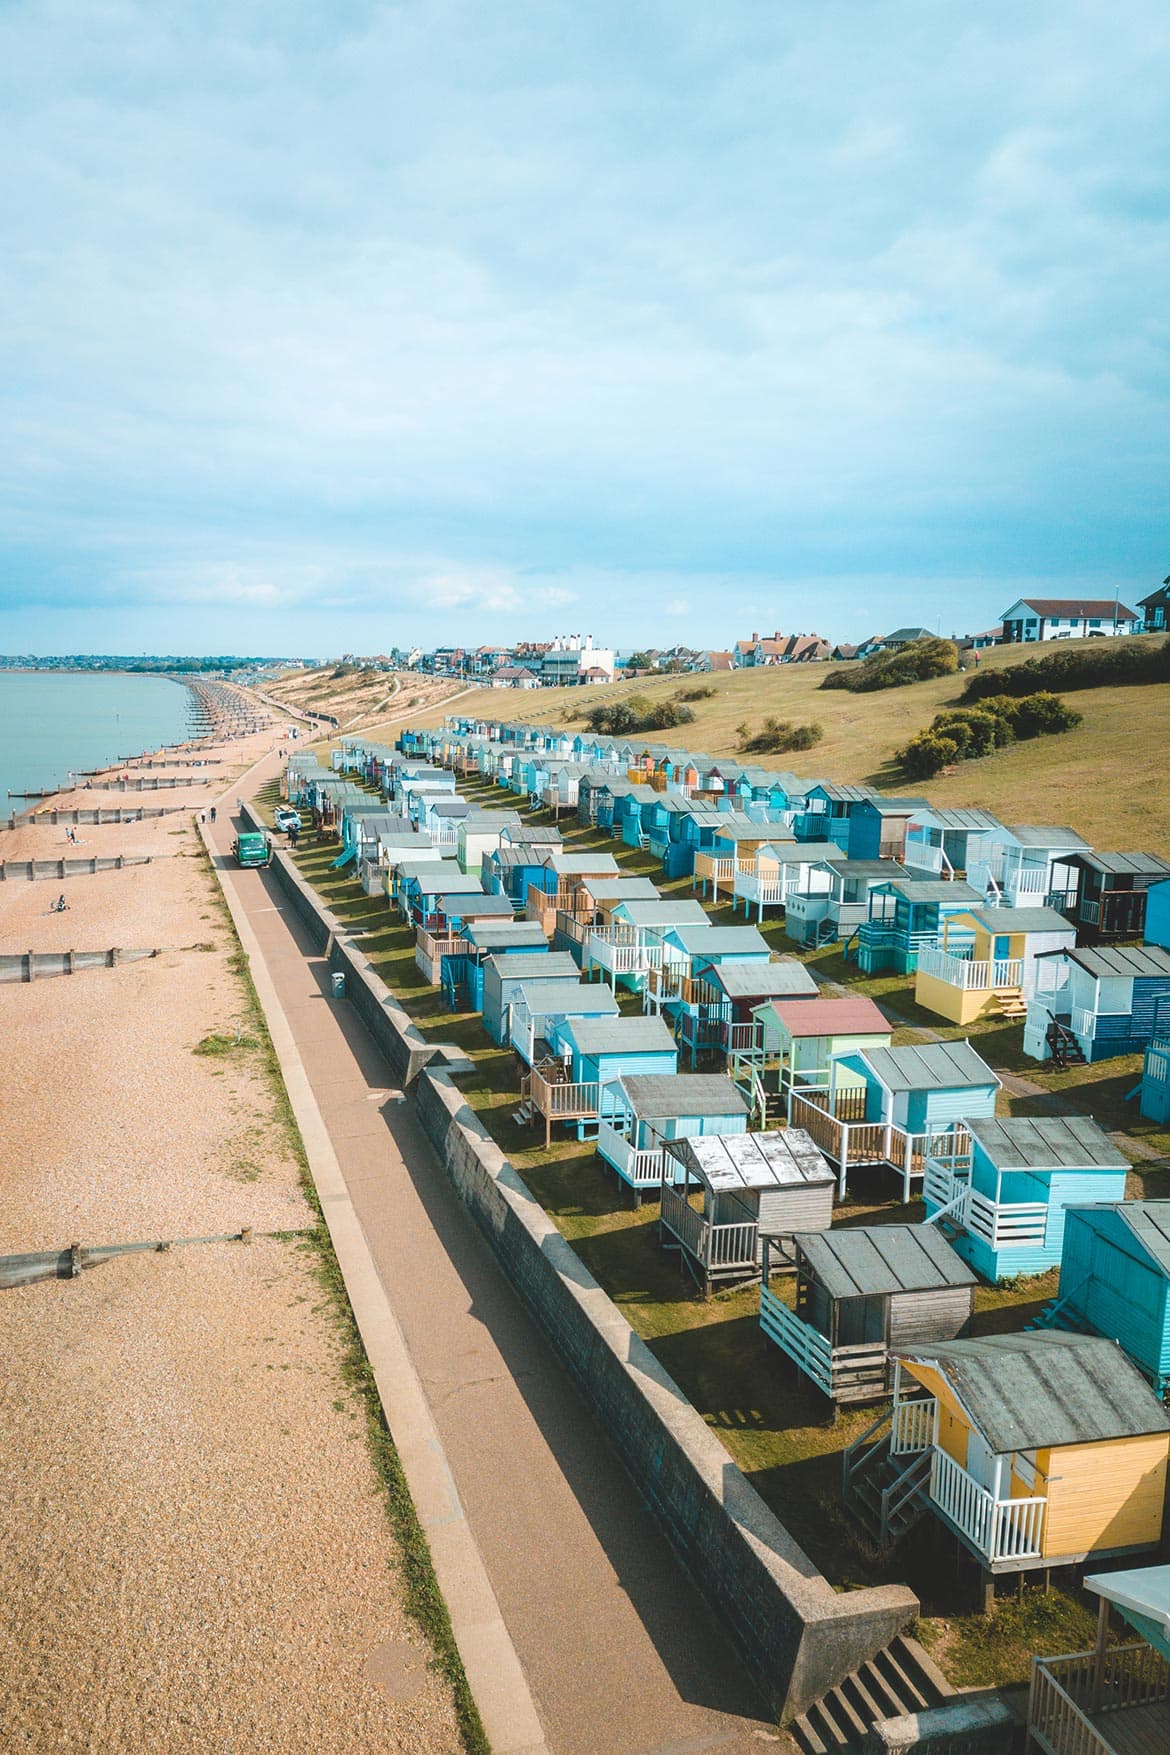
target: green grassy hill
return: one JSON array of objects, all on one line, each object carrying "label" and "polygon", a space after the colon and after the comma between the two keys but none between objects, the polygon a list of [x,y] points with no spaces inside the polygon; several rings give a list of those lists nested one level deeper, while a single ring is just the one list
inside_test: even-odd
[{"label": "green grassy hill", "polygon": [[[1069,824],[1097,846],[1170,852],[1170,809],[1164,775],[1164,751],[1170,747],[1170,687],[1156,686],[1083,690],[1069,697],[1085,721],[1076,732],[1020,744],[989,758],[960,765],[953,774],[915,785],[903,781],[892,762],[895,750],[945,706],[956,704],[965,679],[961,674],[867,695],[819,689],[827,666],[816,665],[690,677],[645,678],[601,688],[530,691],[474,690],[453,703],[450,711],[580,728],[586,709],[636,693],[655,699],[669,698],[680,689],[711,686],[711,698],[690,703],[695,722],[646,737],[719,756],[738,755],[738,725],[758,726],[768,714],[800,723],[815,720],[824,727],[824,741],[808,752],[748,759],[812,777],[871,784],[885,791],[924,796],[941,806],[980,805],[1010,822]],[[982,667],[993,669],[1022,661],[1019,649],[1000,648],[982,654]],[[440,724],[447,710],[442,707],[409,715],[411,724]]]}]

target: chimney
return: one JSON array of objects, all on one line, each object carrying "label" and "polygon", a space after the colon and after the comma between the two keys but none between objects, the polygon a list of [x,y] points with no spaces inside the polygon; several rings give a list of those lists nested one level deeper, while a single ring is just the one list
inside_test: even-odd
[{"label": "chimney", "polygon": [[757,632],[753,631],[751,635],[751,640],[753,644],[757,643],[759,637]]}]

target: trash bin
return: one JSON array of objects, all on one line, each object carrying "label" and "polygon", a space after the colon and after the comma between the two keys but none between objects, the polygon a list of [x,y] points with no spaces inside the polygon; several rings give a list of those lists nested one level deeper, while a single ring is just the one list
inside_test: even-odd
[{"label": "trash bin", "polygon": [[345,997],[345,976],[343,972],[333,972],[331,976],[332,997],[339,999]]}]

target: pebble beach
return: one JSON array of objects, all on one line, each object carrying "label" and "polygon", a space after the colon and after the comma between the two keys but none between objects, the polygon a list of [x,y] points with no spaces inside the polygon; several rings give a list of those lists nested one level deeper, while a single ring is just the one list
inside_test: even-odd
[{"label": "pebble beach", "polygon": [[[0,884],[0,952],[151,947],[157,957],[0,988],[4,1046],[0,1253],[252,1232],[252,1242],[220,1242],[123,1255],[69,1279],[0,1291],[0,1513],[6,1538],[0,1546],[0,1748],[85,1751],[454,1751],[462,1747],[448,1685],[429,1668],[430,1650],[403,1611],[399,1561],[366,1442],[363,1411],[342,1377],[342,1338],[303,1236],[314,1224],[238,966],[237,949],[193,820],[281,735],[277,725],[208,749],[219,761],[195,787],[128,798],[92,785],[60,806],[181,806],[142,823],[78,826],[75,848],[61,826],[30,820],[0,832],[0,857],[10,861],[131,855],[151,862],[58,880]],[[48,912],[63,890],[69,910]]]}]

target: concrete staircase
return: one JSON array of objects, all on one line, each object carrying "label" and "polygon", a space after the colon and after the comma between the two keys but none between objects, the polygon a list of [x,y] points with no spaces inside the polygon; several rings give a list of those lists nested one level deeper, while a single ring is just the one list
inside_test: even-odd
[{"label": "concrete staircase", "polygon": [[933,1706],[954,1695],[954,1691],[921,1646],[908,1635],[899,1636],[855,1670],[788,1726],[792,1744],[803,1755],[860,1755],[867,1732],[874,1724]]}]

